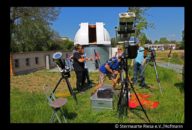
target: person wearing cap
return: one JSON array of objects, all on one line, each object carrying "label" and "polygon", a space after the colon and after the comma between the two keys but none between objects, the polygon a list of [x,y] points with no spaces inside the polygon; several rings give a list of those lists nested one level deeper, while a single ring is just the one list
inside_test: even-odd
[{"label": "person wearing cap", "polygon": [[147,87],[146,83],[145,82],[145,78],[143,72],[142,74],[144,67],[144,65],[146,61],[146,58],[144,56],[144,49],[141,45],[138,39],[136,41],[138,45],[137,56],[136,58],[132,60],[131,66],[133,66],[134,63],[134,73],[133,82],[135,86],[137,83],[137,81],[138,73],[141,81],[141,87]]}]

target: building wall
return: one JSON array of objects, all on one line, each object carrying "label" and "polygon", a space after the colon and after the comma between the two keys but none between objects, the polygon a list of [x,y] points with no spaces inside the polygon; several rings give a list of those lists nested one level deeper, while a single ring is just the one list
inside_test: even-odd
[{"label": "building wall", "polygon": [[163,47],[163,50],[169,49],[171,46],[174,51],[176,48],[176,44],[145,44],[144,46],[149,48],[150,47],[155,48],[155,50],[159,50],[160,48],[160,51]]},{"label": "building wall", "polygon": [[116,54],[118,50],[117,51],[118,48],[117,47],[113,47],[112,49],[112,53],[111,57],[114,57]]},{"label": "building wall", "polygon": [[[45,52],[41,51],[43,52],[31,52],[17,53],[11,54],[12,58],[12,65],[13,63],[12,68],[13,74],[24,74],[36,71],[42,69],[46,68],[46,56],[49,56],[49,64],[50,68],[52,68],[56,66],[57,65],[53,62],[52,57],[53,53],[55,53],[55,51],[43,51]],[[63,52],[63,58],[65,58],[66,53],[72,54],[70,53],[72,52]],[[29,63],[27,66],[27,62]],[[28,58],[28,62],[27,60]]]}]

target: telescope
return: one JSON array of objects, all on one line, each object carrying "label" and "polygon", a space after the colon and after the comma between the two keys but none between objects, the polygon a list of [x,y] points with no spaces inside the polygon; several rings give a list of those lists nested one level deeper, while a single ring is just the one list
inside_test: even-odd
[{"label": "telescope", "polygon": [[70,78],[70,69],[65,62],[64,58],[63,60],[62,58],[62,54],[61,52],[57,52],[55,53],[54,53],[52,57],[54,62],[56,63],[58,68],[59,68],[59,70],[61,73],[61,77],[57,83],[52,93],[54,93],[62,80],[65,80],[66,83],[69,91],[70,93],[73,97],[77,105],[78,102],[77,101],[76,94],[74,93],[68,78]]},{"label": "telescope", "polygon": [[64,59],[62,59],[62,53],[60,52],[56,52],[55,54],[54,52],[52,59],[53,57],[53,61],[57,64],[57,66],[64,77],[68,77],[69,79],[70,75],[70,69],[66,64]]}]

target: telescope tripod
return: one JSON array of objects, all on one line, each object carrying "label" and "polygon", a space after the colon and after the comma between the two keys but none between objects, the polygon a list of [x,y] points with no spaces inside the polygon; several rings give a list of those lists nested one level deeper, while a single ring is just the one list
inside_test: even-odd
[{"label": "telescope tripod", "polygon": [[[130,93],[129,95],[130,92],[129,85],[130,83],[131,88],[133,91],[142,109],[142,110],[147,118],[147,119],[150,124],[150,121],[145,110],[142,105],[135,90],[133,86],[133,84],[130,79],[128,75],[128,70],[127,59],[122,59],[124,60],[122,61],[126,63],[123,63],[123,69],[121,69],[121,73],[120,75],[121,81],[121,85],[122,87],[120,92],[120,96],[118,102],[118,111],[119,117],[122,117],[123,115],[127,116],[128,114],[129,101],[130,95],[129,97]],[[125,78],[124,76],[125,73]]]},{"label": "telescope tripod", "polygon": [[153,62],[154,69],[156,74],[156,80],[157,80],[160,91],[161,95],[162,93],[162,89],[160,84],[160,80],[158,74],[156,64],[156,62],[153,52],[151,52],[151,59],[148,61],[144,67],[143,71],[140,73],[143,74],[147,66],[150,62]]},{"label": "telescope tripod", "polygon": [[69,79],[69,75],[65,75],[62,71],[61,75],[62,75],[58,82],[57,83],[53,91],[53,93],[54,93],[61,82],[62,80],[66,80],[65,81],[67,84],[68,89],[70,93],[73,97],[74,101],[75,99],[76,104],[78,104],[77,100],[76,95],[73,91],[70,83],[68,77]]}]

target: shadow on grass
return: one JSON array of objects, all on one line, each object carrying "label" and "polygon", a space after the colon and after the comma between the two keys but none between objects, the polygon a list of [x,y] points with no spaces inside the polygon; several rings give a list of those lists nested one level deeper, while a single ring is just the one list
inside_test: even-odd
[{"label": "shadow on grass", "polygon": [[74,90],[76,94],[83,92],[84,92],[89,89],[90,89],[95,86],[96,83],[93,82],[93,80],[90,80],[90,84],[86,83],[85,84],[83,88],[83,90],[82,88],[79,92],[76,87],[75,89],[74,87],[73,92]]},{"label": "shadow on grass", "polygon": [[[139,108],[134,108],[136,109],[130,109],[130,113],[131,112],[142,120],[143,120],[147,123],[149,123],[149,121],[148,121],[146,116],[145,115],[144,111],[143,110]],[[140,110],[142,113],[145,117],[145,118],[141,116]],[[151,121],[150,123],[152,123]],[[146,113],[147,115],[147,112]],[[149,118],[150,120],[150,117]]]},{"label": "shadow on grass", "polygon": [[184,89],[184,83],[182,82],[178,83],[176,83],[174,84],[176,88],[178,88],[180,91],[181,92],[183,93]]},{"label": "shadow on grass", "polygon": [[67,109],[63,109],[64,114],[66,118],[71,120],[76,118],[77,117],[77,113],[73,112],[68,112],[68,110]]}]

